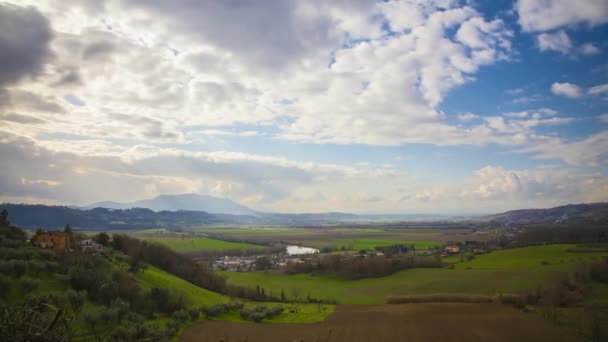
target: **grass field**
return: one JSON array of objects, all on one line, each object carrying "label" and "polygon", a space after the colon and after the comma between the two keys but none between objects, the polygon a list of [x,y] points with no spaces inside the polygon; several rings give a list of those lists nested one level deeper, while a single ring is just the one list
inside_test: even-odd
[{"label": "grass field", "polygon": [[515,269],[534,268],[545,265],[559,265],[576,264],[586,260],[596,259],[604,255],[608,255],[606,252],[578,253],[570,253],[565,250],[575,247],[575,245],[569,244],[557,244],[555,245],[548,245],[509,249],[501,250],[478,256],[472,260],[457,263],[454,268],[461,269],[469,267],[475,269]]},{"label": "grass field", "polygon": [[[293,244],[301,244],[315,247],[332,246],[338,243],[347,243],[353,240],[361,240],[361,246],[374,248],[380,244],[385,245],[386,241],[391,241],[387,244],[392,244],[405,241],[410,243],[417,241],[443,243],[451,241],[455,242],[469,240],[486,240],[493,236],[489,234],[474,234],[469,230],[458,231],[452,230],[447,231],[427,229],[428,230],[403,229],[361,228],[332,228],[328,227],[320,228],[297,228],[275,227],[258,227],[254,228],[224,228],[198,229],[197,231],[261,241],[288,241]],[[365,244],[365,240],[369,240],[371,243]]]},{"label": "grass field", "polygon": [[268,248],[265,246],[236,242],[232,242],[202,237],[146,237],[145,240],[162,244],[176,251],[185,252],[205,250],[211,250],[215,251],[222,250],[262,250]]},{"label": "grass field", "polygon": [[[493,295],[499,293],[513,293],[534,288],[539,285],[545,284],[553,278],[556,272],[572,270],[578,263],[580,258],[596,258],[601,254],[589,253],[569,253],[564,250],[574,245],[553,245],[504,250],[478,256],[473,261],[457,264],[455,269],[437,268],[425,268],[405,270],[386,277],[355,280],[348,280],[324,276],[313,276],[306,274],[288,275],[263,272],[247,272],[243,273],[227,272],[222,273],[232,284],[251,286],[258,285],[276,291],[284,290],[288,297],[293,297],[294,292],[303,297],[309,294],[315,298],[334,299],[343,304],[382,304],[389,295],[447,294],[478,294]],[[541,261],[547,259],[553,264],[542,266]],[[564,258],[564,263],[558,262]]]},{"label": "grass field", "polygon": [[[136,275],[138,282],[143,289],[147,290],[154,287],[167,288],[172,290],[184,296],[187,301],[189,307],[199,308],[203,305],[210,305],[227,302],[231,300],[229,297],[201,288],[171,274],[150,265],[147,270]],[[275,323],[310,323],[322,321],[334,310],[335,305],[300,304],[298,307],[298,312],[292,313],[287,310],[283,313],[267,321]],[[292,304],[249,302],[245,301],[246,307],[261,305],[266,305],[271,307],[282,305],[288,308]],[[231,313],[219,317],[218,319],[233,321],[245,321],[239,317],[238,313]]]},{"label": "grass field", "polygon": [[350,280],[321,276],[312,276],[304,274],[288,275],[259,272],[222,272],[231,284],[253,286],[259,285],[263,287],[279,291],[283,289],[288,297],[293,297],[294,291],[299,292],[303,298],[308,294],[316,298],[329,299],[334,299],[343,304],[374,304],[384,303],[387,297],[393,295],[418,294],[452,293],[459,294],[483,294],[492,295],[500,292],[511,293],[532,288],[551,279],[555,269],[547,268],[530,270],[473,270],[427,269],[412,269],[399,272],[387,277],[356,280]]},{"label": "grass field", "polygon": [[216,293],[199,287],[153,266],[149,266],[144,272],[138,272],[136,276],[138,282],[143,289],[148,290],[154,287],[171,289],[183,295],[192,306],[199,307],[202,305],[207,305],[221,303],[229,301],[230,300],[226,297]]},{"label": "grass field", "polygon": [[354,342],[381,341],[489,341],[578,341],[579,339],[567,331],[546,321],[535,315],[526,314],[509,307],[493,304],[445,304],[388,305],[339,306],[335,313],[322,323],[313,325],[295,324],[260,324],[213,321],[200,324],[188,328],[181,337],[180,341],[246,341],[250,342],[261,341],[267,342],[280,341],[350,341]]},{"label": "grass field", "polygon": [[323,247],[333,247],[337,249],[345,248],[358,251],[359,250],[373,250],[377,247],[379,247],[402,244],[406,246],[414,245],[416,249],[426,249],[440,244],[439,242],[431,241],[414,241],[410,240],[388,239],[363,238],[359,239],[336,239],[324,241],[320,240],[313,240],[307,241],[307,245],[318,248]]}]

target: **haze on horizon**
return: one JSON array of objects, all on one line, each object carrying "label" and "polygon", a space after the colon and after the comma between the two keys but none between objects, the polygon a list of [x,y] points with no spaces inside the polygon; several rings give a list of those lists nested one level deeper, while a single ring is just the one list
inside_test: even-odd
[{"label": "haze on horizon", "polygon": [[255,210],[281,212],[426,213],[487,213],[527,207],[549,207],[569,203],[608,201],[608,3],[604,0],[520,0],[515,2],[438,0],[364,1],[175,1],[149,0],[0,1],[0,153],[3,165],[0,180],[0,201],[83,205],[101,201],[131,202],[166,194],[196,193],[228,198]]}]

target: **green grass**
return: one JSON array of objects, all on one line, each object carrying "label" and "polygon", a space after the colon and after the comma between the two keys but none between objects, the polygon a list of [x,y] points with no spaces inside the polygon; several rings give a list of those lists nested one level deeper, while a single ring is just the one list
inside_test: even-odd
[{"label": "green grass", "polygon": [[439,242],[427,241],[413,241],[393,239],[385,239],[367,238],[351,239],[346,238],[342,239],[337,239],[326,241],[310,241],[310,246],[316,247],[331,246],[338,249],[342,248],[342,246],[355,250],[373,250],[377,247],[379,247],[402,244],[408,247],[413,244],[416,249],[426,249],[440,244]]},{"label": "green grass", "polygon": [[[496,251],[486,254],[476,256],[473,260],[469,261],[460,262],[455,265],[455,268],[462,269],[469,267],[475,269],[524,269],[535,268],[543,265],[543,262],[555,266],[571,267],[585,260],[592,260],[598,258],[603,255],[608,255],[606,252],[581,253],[570,253],[565,250],[575,247],[575,245],[569,244],[558,244],[556,245],[549,245],[507,249]],[[446,257],[442,260],[446,261]]]},{"label": "green grass", "polygon": [[190,251],[211,250],[215,251],[222,250],[262,250],[268,248],[265,246],[236,242],[232,242],[208,238],[202,237],[185,238],[179,237],[147,237],[143,240],[159,243],[168,247],[173,250],[183,252]]},{"label": "green grass", "polygon": [[[188,306],[198,308],[203,305],[209,305],[228,302],[230,298],[226,296],[201,288],[169,273],[152,266],[150,266],[145,272],[141,272],[136,275],[138,282],[143,289],[147,290],[153,287],[167,288],[182,294],[188,302]],[[327,310],[319,310],[320,307],[316,304],[300,304],[300,312],[292,313],[287,310],[279,316],[267,321],[273,323],[310,323],[322,321],[334,310],[335,305],[323,305]],[[270,307],[282,305],[287,309],[291,304],[286,303],[252,302],[245,301],[246,308],[258,305],[265,305]],[[238,312],[227,314],[219,317],[219,319],[235,321],[242,321]]]},{"label": "green grass", "polygon": [[[299,292],[302,298],[309,294],[315,298],[334,299],[344,304],[383,303],[388,296],[395,295],[452,294],[478,294],[493,295],[499,293],[512,293],[531,289],[548,282],[553,278],[556,272],[572,270],[583,258],[598,258],[603,253],[569,253],[564,250],[574,245],[548,245],[498,251],[478,256],[473,261],[458,263],[454,269],[415,269],[405,270],[386,277],[355,280],[349,280],[325,276],[313,276],[305,274],[289,275],[275,273],[253,272],[244,273],[222,272],[228,279],[229,283],[239,285],[254,286],[258,285],[276,292],[283,290],[288,297],[293,297],[294,291]],[[550,262],[550,265],[541,265],[542,260]]]},{"label": "green grass", "polygon": [[150,265],[144,272],[138,272],[136,276],[138,282],[143,289],[148,290],[154,287],[171,289],[183,295],[191,306],[199,307],[204,304],[207,305],[221,303],[229,301],[227,297],[219,294],[199,287],[171,274]]},{"label": "green grass", "polygon": [[363,304],[384,303],[387,297],[393,295],[412,295],[444,293],[449,294],[482,294],[493,295],[499,293],[510,293],[530,289],[550,280],[553,276],[555,268],[540,268],[533,270],[485,270],[413,269],[402,271],[387,277],[356,280],[349,280],[323,276],[313,276],[304,274],[288,275],[259,272],[222,272],[228,279],[229,283],[239,285],[254,286],[258,285],[274,291],[285,291],[286,296],[293,297],[294,290],[300,292],[300,296],[304,297],[309,294],[316,298],[337,300],[343,304]]}]

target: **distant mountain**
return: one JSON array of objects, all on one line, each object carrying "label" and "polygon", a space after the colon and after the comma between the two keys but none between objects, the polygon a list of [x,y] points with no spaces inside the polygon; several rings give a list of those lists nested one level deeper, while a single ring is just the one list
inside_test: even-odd
[{"label": "distant mountain", "polygon": [[60,229],[69,223],[73,228],[87,230],[127,230],[163,227],[175,229],[186,227],[201,226],[207,224],[213,224],[222,223],[221,219],[212,214],[201,211],[168,211],[156,212],[143,208],[126,209],[122,210],[118,209],[95,208],[88,210],[77,209],[64,206],[30,205],[26,204],[9,204],[3,203],[0,207],[8,211],[11,223],[23,228],[35,229],[39,228],[48,229]]},{"label": "distant mountain", "polygon": [[160,195],[153,199],[143,200],[127,203],[122,203],[109,201],[99,202],[83,207],[83,209],[103,208],[112,209],[146,208],[156,212],[165,211],[203,211],[215,214],[244,215],[249,215],[256,216],[257,212],[245,206],[239,204],[229,199],[215,197],[211,196],[194,194],[183,194],[181,195]]},{"label": "distant mountain", "polygon": [[485,216],[483,219],[500,223],[504,225],[525,224],[548,223],[570,222],[577,221],[581,222],[608,223],[608,203],[601,203],[579,204],[572,204],[545,209],[528,209],[508,211],[504,213]]}]

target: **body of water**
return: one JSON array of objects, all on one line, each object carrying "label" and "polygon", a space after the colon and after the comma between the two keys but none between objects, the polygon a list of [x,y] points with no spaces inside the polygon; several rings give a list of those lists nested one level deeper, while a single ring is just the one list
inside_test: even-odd
[{"label": "body of water", "polygon": [[312,254],[320,252],[318,251],[320,250],[314,248],[291,245],[286,247],[286,251],[288,255],[295,255]]}]

